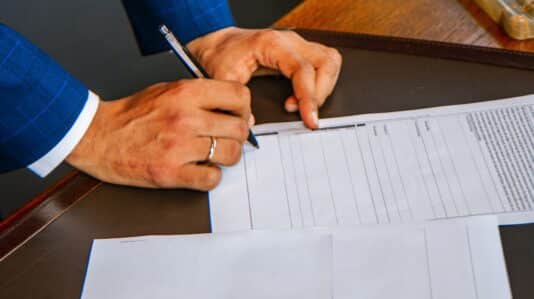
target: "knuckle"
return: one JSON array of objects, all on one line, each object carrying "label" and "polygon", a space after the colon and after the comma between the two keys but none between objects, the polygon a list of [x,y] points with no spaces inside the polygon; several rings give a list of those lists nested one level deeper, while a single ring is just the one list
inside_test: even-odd
[{"label": "knuckle", "polygon": [[303,38],[296,32],[292,30],[285,30],[281,32],[295,39],[299,39],[299,40]]},{"label": "knuckle", "polygon": [[167,82],[160,82],[152,85],[147,88],[146,89],[147,92],[154,92],[162,89],[168,86],[169,83]]},{"label": "knuckle", "polygon": [[245,84],[248,80],[249,74],[248,76],[247,68],[243,67],[242,66],[242,65],[235,64],[234,66],[230,67],[226,67],[218,69],[214,72],[214,77],[219,80],[234,82],[240,83],[241,84]]},{"label": "knuckle", "polygon": [[190,125],[189,120],[185,117],[182,116],[178,114],[177,115],[171,116],[168,121],[169,122],[169,126],[173,129],[170,130],[182,131],[183,129],[188,130],[190,129]]},{"label": "knuckle", "polygon": [[315,70],[314,66],[310,63],[306,61],[299,61],[298,63],[298,67],[301,71],[308,72],[314,72]]},{"label": "knuckle", "polygon": [[169,166],[165,163],[160,162],[162,161],[151,161],[147,166],[148,179],[155,187],[162,188],[167,187],[168,183],[168,178],[171,177],[169,170]]},{"label": "knuckle", "polygon": [[234,83],[235,89],[235,91],[239,98],[246,102],[248,104],[250,103],[251,95],[249,88],[242,84],[238,83]]},{"label": "knuckle", "polygon": [[182,93],[183,91],[187,89],[189,84],[188,83],[186,80],[180,80],[169,84],[169,90],[168,92],[173,95]]},{"label": "knuckle", "polygon": [[181,80],[173,82],[169,85],[169,89],[167,93],[171,96],[176,98],[181,99],[187,100],[193,97],[195,93],[195,89],[196,80]]},{"label": "knuckle", "polygon": [[199,180],[196,173],[192,173],[189,172],[185,173],[178,173],[177,177],[178,179],[179,185],[188,188],[193,188],[199,184],[198,182]]},{"label": "knuckle", "polygon": [[202,131],[196,133],[201,133],[205,134],[210,132],[214,132],[217,125],[216,122],[210,120],[205,118],[196,118],[196,126],[197,126],[199,131]]},{"label": "knuckle", "polygon": [[327,50],[327,54],[330,60],[334,62],[337,65],[341,65],[342,61],[342,56],[338,50],[334,48],[328,48]]},{"label": "knuckle", "polygon": [[179,112],[169,118],[170,127],[172,128],[171,131],[180,132],[183,134],[185,132],[193,132],[197,130],[201,126],[200,124],[202,121],[198,118],[191,116],[193,115],[180,113]]},{"label": "knuckle", "polygon": [[215,79],[225,81],[238,81],[235,79],[235,75],[233,71],[226,68],[217,68],[213,73]]},{"label": "knuckle", "polygon": [[242,152],[241,144],[238,142],[231,142],[228,149],[228,164],[230,165],[234,165],[238,163],[241,158]]},{"label": "knuckle", "polygon": [[236,130],[237,134],[238,140],[243,141],[244,141],[247,139],[249,130],[249,127],[247,122],[243,120],[242,120],[238,122]]},{"label": "knuckle", "polygon": [[171,151],[178,146],[178,139],[173,136],[175,134],[167,134],[159,133],[157,138],[161,147],[161,148],[164,152],[168,152]]},{"label": "knuckle", "polygon": [[265,29],[267,30],[263,30],[258,33],[258,37],[259,41],[264,43],[271,44],[275,44],[280,42],[283,38],[283,33],[277,30],[271,29]]}]

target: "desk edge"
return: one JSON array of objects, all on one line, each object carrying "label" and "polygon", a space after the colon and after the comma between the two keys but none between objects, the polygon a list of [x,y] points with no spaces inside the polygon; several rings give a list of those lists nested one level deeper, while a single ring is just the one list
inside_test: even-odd
[{"label": "desk edge", "polygon": [[0,262],[4,259],[52,222],[82,198],[102,184],[102,182],[78,171],[74,171],[67,175],[51,187],[37,196],[26,204],[12,215],[0,223]]}]

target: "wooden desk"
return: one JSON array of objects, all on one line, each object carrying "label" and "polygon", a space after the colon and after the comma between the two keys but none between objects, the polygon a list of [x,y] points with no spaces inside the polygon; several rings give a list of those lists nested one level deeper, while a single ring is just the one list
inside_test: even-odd
[{"label": "wooden desk", "polygon": [[[302,4],[276,22],[275,26],[357,33],[361,33],[431,40],[518,50],[534,52],[534,40],[528,41],[516,41],[509,38],[503,32],[472,0],[396,0],[378,1],[356,0],[305,0]],[[24,217],[36,207],[44,208],[45,212],[30,221],[25,221],[24,227],[18,228],[22,233],[12,236],[0,246],[0,257],[7,252],[8,248],[12,248],[31,235],[34,231],[58,216],[43,205],[50,199],[57,197],[56,192],[74,177],[80,177],[80,173],[74,172],[28,203],[0,224],[0,232],[4,231]],[[91,178],[84,178],[84,190],[90,190],[101,183]],[[71,205],[63,198],[61,205]],[[75,192],[83,192],[81,188]]]},{"label": "wooden desk", "polygon": [[518,50],[534,52],[534,40],[526,41],[517,41],[510,38],[472,0],[338,0],[305,0],[302,4],[277,22],[275,26],[291,27],[382,35],[431,40]]},{"label": "wooden desk", "polygon": [[[26,212],[0,228],[0,256],[14,249],[13,253],[0,263],[0,298],[71,298],[80,296],[91,240],[95,238],[121,237],[148,234],[170,234],[210,232],[209,209],[205,194],[181,190],[151,190],[114,186],[102,183],[83,174],[73,173],[27,206]],[[472,100],[485,100],[534,93],[534,72],[453,61],[394,54],[340,49],[347,55],[340,85],[333,97],[321,111],[322,116],[328,117],[359,113],[377,112],[447,104]],[[511,273],[517,298],[532,298],[530,279],[534,265],[532,257],[534,250],[533,225],[514,228],[502,228],[508,267]],[[351,8],[352,2],[359,3],[364,7],[374,5],[360,1],[338,1],[341,8],[327,7],[319,1],[308,1],[277,23],[277,25],[305,27],[297,21],[307,13],[311,14],[305,19],[322,24],[338,24],[336,28],[328,27],[316,28],[346,31],[361,31],[354,27],[343,27],[355,12]],[[284,113],[281,102],[291,92],[286,81],[274,79],[261,79],[252,83],[253,90],[261,90],[261,95],[255,94],[254,112],[259,122],[296,120],[296,116]],[[146,67],[159,63],[158,68],[153,67],[148,75],[144,67],[138,75],[150,78],[125,83],[131,88],[140,89],[150,80],[164,80],[175,72],[175,57],[162,55],[143,60],[131,60],[132,65],[144,63]],[[375,18],[368,16],[361,24],[373,24]],[[327,10],[337,12],[331,21]],[[382,3],[401,2],[393,0],[386,0]],[[379,33],[386,35],[390,33],[385,29]],[[356,89],[351,82],[360,82]],[[103,86],[110,83],[96,81]],[[505,79],[506,84],[495,84]],[[410,68],[407,76],[403,70]],[[318,6],[312,11],[312,4]],[[406,0],[406,4],[416,1]],[[366,25],[372,29],[376,25]],[[133,47],[126,43],[123,47]]]}]

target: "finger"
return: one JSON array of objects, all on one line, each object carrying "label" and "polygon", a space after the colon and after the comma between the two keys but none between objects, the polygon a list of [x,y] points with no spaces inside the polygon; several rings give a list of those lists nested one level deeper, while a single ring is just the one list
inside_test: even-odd
[{"label": "finger", "polygon": [[275,64],[275,67],[281,71],[283,75],[290,79],[291,79],[295,94],[298,100],[315,97],[315,68],[311,63],[300,58],[293,50],[285,48],[279,48],[266,55],[274,56],[267,61],[271,61],[265,66],[272,67],[274,66],[268,64]]},{"label": "finger", "polygon": [[300,69],[297,70],[292,78],[293,87],[298,103],[300,114],[303,121],[306,126],[313,129],[318,127],[318,105],[314,90],[315,90],[315,71],[311,65],[308,67],[303,65]]},{"label": "finger", "polygon": [[231,53],[229,57],[224,57],[224,61],[218,61],[217,66],[213,74],[213,78],[220,80],[229,81],[233,81],[238,82],[242,84],[246,84],[251,78],[258,68],[258,64],[254,61],[243,61],[242,57],[243,53],[239,52],[234,53],[240,56],[232,57]]},{"label": "finger", "polygon": [[328,96],[333,92],[341,70],[342,58],[338,51],[332,48],[329,48],[316,43],[309,43],[306,50],[302,53],[307,53],[308,57],[316,69],[317,74],[316,77],[316,95],[319,106],[323,104]]},{"label": "finger", "polygon": [[299,109],[300,115],[306,127],[307,127],[311,129],[316,129],[319,127],[319,123],[318,106],[315,100],[307,99],[301,99],[303,100],[299,100]]},{"label": "finger", "polygon": [[315,88],[316,74],[314,66],[309,62],[301,60],[296,54],[287,49],[280,49],[278,52],[274,51],[275,58],[278,62],[277,64],[283,74],[287,77],[291,79],[295,97],[297,100],[301,117],[306,126],[310,128],[318,128],[318,105],[315,93]]},{"label": "finger", "polygon": [[297,35],[293,37],[288,37],[290,33],[286,32],[269,31],[269,38],[261,41],[269,43],[259,46],[265,50],[261,51],[257,57],[259,64],[264,67],[270,68],[274,70],[278,70],[286,77],[292,79],[294,87],[297,85],[295,92],[298,99],[314,96],[315,74],[314,66],[303,58],[301,53],[295,48],[304,41]]},{"label": "finger", "polygon": [[[237,164],[241,158],[242,152],[242,143],[232,139],[222,138],[215,138],[216,145],[214,151],[213,155],[209,161],[211,163],[224,166],[231,166]],[[195,158],[196,162],[204,162],[208,160],[211,146],[211,137],[202,137],[198,138],[197,147],[197,154]]]},{"label": "finger", "polygon": [[208,80],[200,79],[202,80],[194,80],[197,82],[192,86],[195,90],[190,91],[193,93],[200,92],[198,99],[200,107],[206,110],[222,110],[243,118],[248,121],[251,111],[251,94],[249,89],[245,86],[239,83],[226,81]]},{"label": "finger", "polygon": [[298,111],[298,101],[295,96],[292,95],[286,99],[284,106],[287,112],[293,113]]},{"label": "finger", "polygon": [[254,121],[254,118],[251,113],[249,119],[245,121],[243,118],[226,114],[220,112],[208,111],[203,111],[200,116],[203,120],[202,128],[199,129],[199,136],[207,137],[211,136],[223,138],[233,139],[240,142],[243,142],[248,138],[249,130]]},{"label": "finger", "polygon": [[334,89],[339,75],[340,74],[333,69],[331,65],[324,64],[326,65],[320,66],[317,70],[316,89],[316,93],[317,103],[320,108],[329,96],[330,96]]},{"label": "finger", "polygon": [[204,191],[208,191],[216,187],[220,183],[222,176],[221,170],[218,166],[210,164],[201,164],[191,163],[183,166],[182,167],[179,174],[179,180],[183,183],[184,187]]},{"label": "finger", "polygon": [[302,45],[303,39],[299,36],[293,33],[285,32],[267,31],[263,41],[267,42],[264,46],[265,50],[257,57],[261,65],[279,70],[287,77],[291,79],[295,96],[298,101],[300,114],[306,126],[310,128],[318,128],[318,105],[315,92],[316,76],[315,68],[310,62],[303,57],[298,48]]}]

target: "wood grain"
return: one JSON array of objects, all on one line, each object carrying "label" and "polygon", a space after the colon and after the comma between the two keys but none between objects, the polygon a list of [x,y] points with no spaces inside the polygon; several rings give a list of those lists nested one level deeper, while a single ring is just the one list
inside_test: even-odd
[{"label": "wood grain", "polygon": [[509,38],[473,0],[382,0],[378,1],[364,0],[306,0],[287,15],[276,22],[275,26],[325,30],[382,35],[440,41],[534,52],[534,40],[524,41],[519,41]]},{"label": "wood grain", "polygon": [[474,0],[494,21],[500,23],[505,32],[511,37],[517,40],[524,40],[534,38],[534,19],[528,16],[534,16],[534,1],[530,0]]}]

